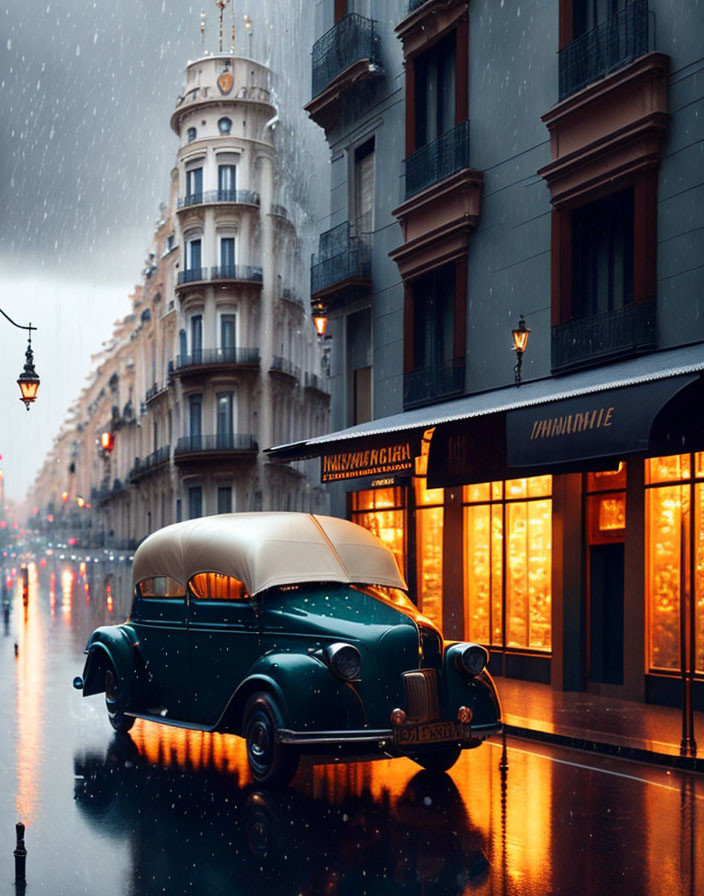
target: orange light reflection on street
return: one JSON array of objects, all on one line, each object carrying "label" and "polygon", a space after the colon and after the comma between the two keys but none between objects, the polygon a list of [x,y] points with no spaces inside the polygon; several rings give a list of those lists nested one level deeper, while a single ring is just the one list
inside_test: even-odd
[{"label": "orange light reflection on street", "polygon": [[39,605],[36,565],[30,564],[30,600],[25,612],[24,622],[18,626],[18,657],[16,668],[17,762],[16,817],[26,825],[31,825],[37,813],[41,756],[43,751],[42,734],[43,711],[42,698],[45,692],[44,675],[44,634]]}]

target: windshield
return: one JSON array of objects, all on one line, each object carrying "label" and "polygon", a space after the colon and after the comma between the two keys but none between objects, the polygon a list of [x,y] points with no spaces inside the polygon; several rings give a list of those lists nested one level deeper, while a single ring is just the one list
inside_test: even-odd
[{"label": "windshield", "polygon": [[418,614],[417,608],[403,592],[398,589],[373,586],[356,586],[334,583],[321,583],[290,586],[272,589],[265,599],[265,608],[272,610],[281,609],[288,613],[335,618],[353,622],[362,622],[372,624],[393,625],[399,622],[399,612],[415,620]]}]

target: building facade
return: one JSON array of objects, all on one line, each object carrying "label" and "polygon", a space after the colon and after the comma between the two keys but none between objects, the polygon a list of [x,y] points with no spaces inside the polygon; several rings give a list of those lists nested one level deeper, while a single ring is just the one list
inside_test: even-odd
[{"label": "building facade", "polygon": [[268,460],[263,448],[328,430],[329,396],[326,382],[318,374],[320,355],[303,297],[309,272],[302,262],[301,239],[294,221],[298,209],[283,205],[292,161],[278,154],[276,130],[279,119],[267,67],[251,59],[220,52],[188,63],[185,86],[170,120],[179,142],[168,203],[163,204],[140,284],[131,297],[132,312],[116,323],[112,338],[95,359],[96,367],[36,480],[30,500],[50,529],[60,524],[88,543],[131,549],[150,532],[172,522],[217,513],[269,509],[320,511],[328,506],[323,488],[310,482],[305,463],[293,467]]},{"label": "building facade", "polygon": [[[527,5],[479,0],[318,0],[309,115],[325,132],[331,153],[330,227],[322,232],[311,270],[313,310],[329,322],[324,350],[332,389],[332,433],[275,448],[278,459],[318,457],[336,512],[370,527],[394,550],[420,610],[443,624],[447,637],[476,640],[490,647],[494,672],[574,689],[663,703],[679,701],[683,676],[693,679],[696,704],[704,707],[704,432],[701,419],[704,362],[703,61],[698,38],[704,27],[704,8],[667,0],[541,0]],[[523,353],[514,351],[512,331],[530,339]]]}]

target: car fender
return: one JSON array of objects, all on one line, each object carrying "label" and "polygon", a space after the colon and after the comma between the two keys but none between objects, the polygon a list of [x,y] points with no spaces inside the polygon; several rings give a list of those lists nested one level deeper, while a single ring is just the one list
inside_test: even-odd
[{"label": "car fender", "polygon": [[466,645],[463,641],[449,645],[446,649],[443,660],[443,675],[446,691],[448,712],[453,718],[461,706],[468,706],[472,711],[474,724],[492,724],[501,721],[501,706],[493,680],[486,669],[476,676],[472,676],[462,669],[458,668],[457,659]]},{"label": "car fender", "polygon": [[241,733],[242,717],[248,699],[257,691],[268,691],[275,699],[279,713],[278,726],[295,731],[343,730],[351,727],[356,729],[364,727],[365,716],[362,702],[352,682],[345,682],[335,676],[321,660],[313,656],[289,653],[278,653],[265,656],[256,662],[245,679],[234,692],[216,729]]},{"label": "car fender", "polygon": [[112,665],[127,690],[127,704],[129,705],[137,683],[138,671],[136,659],[137,641],[133,628],[126,626],[104,626],[95,630],[88,641],[85,651],[87,655],[83,673],[83,697],[104,692],[104,677],[108,664]]}]

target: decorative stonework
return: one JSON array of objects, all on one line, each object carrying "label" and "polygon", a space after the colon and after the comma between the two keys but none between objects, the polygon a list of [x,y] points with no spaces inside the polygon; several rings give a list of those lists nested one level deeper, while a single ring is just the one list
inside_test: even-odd
[{"label": "decorative stonework", "polygon": [[448,31],[459,21],[468,16],[469,0],[428,0],[414,10],[397,25],[395,30],[402,42],[405,58],[421,51],[443,34]]},{"label": "decorative stonework", "polygon": [[641,57],[631,64],[594,83],[559,103],[542,116],[551,136],[551,162],[537,172],[547,181],[554,206],[577,205],[604,192],[612,192],[619,182],[625,182],[637,172],[658,165],[661,143],[667,131],[667,79],[669,56],[653,52]]},{"label": "decorative stonework", "polygon": [[389,253],[391,258],[396,261],[403,279],[411,278],[441,264],[455,260],[466,254],[469,235],[475,227],[480,214],[481,194],[483,180],[482,173],[470,168],[466,168],[413,196],[392,212],[401,222],[404,244]]}]

